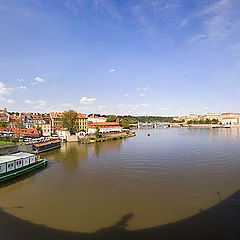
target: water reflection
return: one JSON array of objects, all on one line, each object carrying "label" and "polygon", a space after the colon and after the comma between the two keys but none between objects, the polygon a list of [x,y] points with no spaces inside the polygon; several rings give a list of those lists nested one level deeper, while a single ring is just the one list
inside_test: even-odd
[{"label": "water reflection", "polygon": [[[63,144],[62,148],[40,155],[50,160],[50,167],[29,178],[36,180],[27,182],[20,188],[21,182],[0,189],[0,206],[9,213],[22,218],[54,228],[80,232],[95,232],[106,229],[109,235],[109,229],[123,229],[130,232],[179,221],[199,213],[205,212],[208,208],[217,204],[221,198],[223,200],[239,189],[240,174],[239,176],[240,163],[239,159],[240,151],[239,129],[156,129],[137,131],[137,137],[125,140],[86,145],[75,143]],[[150,131],[151,137],[146,136]],[[127,220],[125,224],[123,220]]]}]

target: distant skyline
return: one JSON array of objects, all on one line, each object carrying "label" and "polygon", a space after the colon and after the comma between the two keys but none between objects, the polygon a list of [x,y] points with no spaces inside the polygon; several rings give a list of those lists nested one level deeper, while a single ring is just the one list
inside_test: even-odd
[{"label": "distant skyline", "polygon": [[174,116],[195,113],[199,114],[229,112],[240,112],[240,0],[234,0],[125,0],[15,0],[0,0],[0,105],[10,111],[29,112],[44,112],[61,111],[72,109],[84,113],[116,114],[123,115],[151,115]]}]

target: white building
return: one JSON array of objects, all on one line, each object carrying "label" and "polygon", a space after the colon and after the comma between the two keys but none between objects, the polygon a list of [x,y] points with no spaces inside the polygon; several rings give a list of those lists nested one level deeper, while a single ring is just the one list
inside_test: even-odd
[{"label": "white building", "polygon": [[106,118],[104,117],[99,117],[92,116],[88,117],[88,122],[99,123],[106,122]]},{"label": "white building", "polygon": [[69,138],[70,136],[71,135],[69,131],[68,131],[64,128],[58,128],[57,130],[56,128],[56,133],[58,136],[60,138],[64,140],[67,140],[68,136]]},{"label": "white building", "polygon": [[89,124],[88,129],[88,134],[95,134],[96,130],[96,126],[97,124],[99,128],[99,132],[102,133],[118,132],[122,132],[122,126],[118,123],[120,122],[104,122],[102,123],[93,123]]}]

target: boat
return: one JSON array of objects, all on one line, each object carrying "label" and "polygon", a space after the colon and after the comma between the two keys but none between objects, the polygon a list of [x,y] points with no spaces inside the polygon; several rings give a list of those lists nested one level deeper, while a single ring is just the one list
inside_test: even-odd
[{"label": "boat", "polygon": [[38,158],[35,154],[26,153],[22,152],[18,152],[13,154],[0,156],[0,183],[28,173],[34,170],[38,169],[42,167],[47,166],[48,161],[46,159],[42,159]]},{"label": "boat", "polygon": [[56,140],[46,141],[48,142],[37,143],[33,145],[33,151],[36,153],[40,153],[52,150],[57,148],[61,148],[61,140],[57,139]]}]

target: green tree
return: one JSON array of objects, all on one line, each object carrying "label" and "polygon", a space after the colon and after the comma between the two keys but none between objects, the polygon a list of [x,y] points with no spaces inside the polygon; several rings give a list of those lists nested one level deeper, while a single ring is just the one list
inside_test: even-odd
[{"label": "green tree", "polygon": [[106,121],[109,122],[116,122],[117,116],[111,115],[107,117]]},{"label": "green tree", "polygon": [[127,119],[123,119],[120,121],[120,125],[125,129],[129,129],[129,121]]},{"label": "green tree", "polygon": [[98,124],[96,124],[95,132],[95,136],[97,140],[100,136],[100,132]]},{"label": "green tree", "polygon": [[205,121],[205,124],[211,124],[211,120],[207,118]]},{"label": "green tree", "polygon": [[218,124],[219,122],[219,120],[217,119],[212,119],[211,123],[214,124]]},{"label": "green tree", "polygon": [[0,122],[0,128],[4,128],[8,126],[8,124],[5,119],[1,119]]},{"label": "green tree", "polygon": [[62,121],[63,125],[64,128],[68,129],[68,131],[72,134],[76,133],[77,129],[76,123],[75,119],[76,119],[78,114],[77,113],[76,111],[72,110],[68,110],[63,113]]}]

